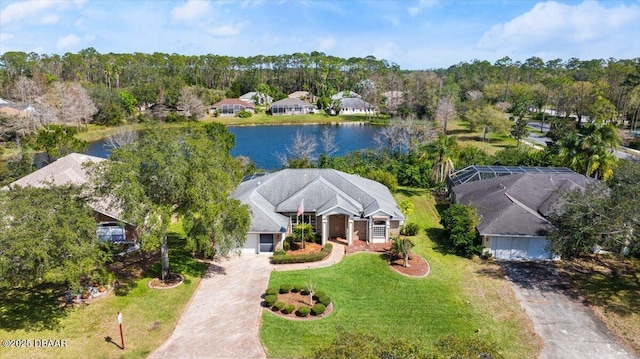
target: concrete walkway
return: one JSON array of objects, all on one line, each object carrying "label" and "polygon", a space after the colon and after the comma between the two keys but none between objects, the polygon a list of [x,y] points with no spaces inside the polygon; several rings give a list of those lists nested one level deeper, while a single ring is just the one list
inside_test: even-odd
[{"label": "concrete walkway", "polygon": [[595,316],[591,310],[576,299],[572,298],[568,290],[570,286],[549,263],[521,262],[502,262],[501,265],[506,271],[517,299],[532,321],[536,331],[545,343],[540,355],[540,359],[580,359],[587,358],[610,359],[631,359],[636,357],[620,345],[601,320]]},{"label": "concrete walkway", "polygon": [[331,242],[333,248],[331,253],[328,257],[321,261],[316,262],[284,264],[272,265],[274,271],[281,271],[298,270],[320,268],[327,267],[335,264],[342,260],[344,256],[345,252],[345,246],[342,244],[334,242]]},{"label": "concrete walkway", "polygon": [[272,266],[269,262],[269,256],[244,254],[240,257],[236,256],[226,259],[222,259],[211,266],[187,306],[171,336],[148,358],[265,358],[266,354],[259,338],[259,332],[262,310],[261,304],[262,300],[261,296],[267,288]]}]

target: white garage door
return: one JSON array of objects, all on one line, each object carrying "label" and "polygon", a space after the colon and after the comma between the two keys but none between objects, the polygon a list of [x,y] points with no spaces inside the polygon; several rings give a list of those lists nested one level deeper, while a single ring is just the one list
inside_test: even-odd
[{"label": "white garage door", "polygon": [[255,254],[259,253],[258,246],[258,241],[259,237],[258,234],[250,233],[248,234],[247,235],[247,239],[242,249],[242,253],[247,254]]},{"label": "white garage door", "polygon": [[513,237],[492,237],[491,244],[491,251],[494,258],[499,259],[549,259],[550,255],[546,250],[547,240],[543,238]]}]

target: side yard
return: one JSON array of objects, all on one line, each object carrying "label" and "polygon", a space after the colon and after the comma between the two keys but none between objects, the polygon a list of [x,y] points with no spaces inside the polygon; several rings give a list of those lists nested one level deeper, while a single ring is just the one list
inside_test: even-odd
[{"label": "side yard", "polygon": [[261,331],[261,338],[270,357],[298,357],[311,354],[331,342],[340,332],[373,334],[414,340],[421,340],[428,346],[450,333],[464,340],[478,336],[487,341],[494,343],[506,358],[537,358],[541,345],[531,323],[519,306],[499,266],[490,262],[467,260],[451,254],[450,248],[443,240],[443,231],[439,225],[436,204],[429,190],[402,190],[395,198],[399,203],[407,197],[415,204],[414,212],[407,221],[419,224],[421,231],[414,239],[416,253],[427,259],[431,266],[431,272],[426,278],[416,279],[404,277],[389,269],[384,258],[380,254],[360,253],[347,256],[337,265],[324,269],[272,273],[269,286],[276,286],[283,283],[312,283],[316,289],[326,292],[334,302],[334,311],[326,318],[309,322],[289,321],[265,311]]},{"label": "side yard", "polygon": [[[185,245],[178,237],[171,241],[171,270],[184,274],[185,282],[172,290],[156,290],[147,288],[147,283],[160,272],[156,264],[149,268],[149,263],[157,263],[157,256],[144,255],[124,268],[118,278],[124,285],[106,297],[93,300],[90,304],[72,308],[59,308],[56,299],[61,293],[51,288],[40,288],[36,290],[24,290],[3,288],[0,292],[0,340],[20,340],[31,347],[11,348],[3,347],[0,351],[0,358],[26,357],[31,358],[79,358],[84,357],[107,358],[139,358],[147,356],[169,336],[187,303],[198,286],[207,264],[192,260],[189,254],[180,249]],[[54,348],[35,347],[35,340],[66,340],[66,347]],[[118,311],[123,314],[123,328],[126,350],[121,350],[117,315]]]},{"label": "side yard", "polygon": [[617,336],[619,341],[633,351],[636,355],[640,357],[640,259],[636,258],[619,259],[613,256],[595,256],[595,255],[570,262],[563,262],[559,264],[559,269],[562,274],[569,278],[576,296],[582,299],[583,303],[591,308],[599,318],[603,320],[611,331]]}]

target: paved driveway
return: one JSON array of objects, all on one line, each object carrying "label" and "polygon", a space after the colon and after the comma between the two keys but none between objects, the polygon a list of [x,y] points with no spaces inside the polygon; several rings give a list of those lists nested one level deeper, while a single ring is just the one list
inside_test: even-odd
[{"label": "paved driveway", "polygon": [[211,266],[206,276],[202,280],[169,339],[148,358],[266,358],[259,336],[259,332],[262,309],[260,304],[262,300],[261,296],[266,289],[272,268],[267,255],[249,255],[244,254],[240,257],[235,256],[229,259],[223,259]]},{"label": "paved driveway", "polygon": [[619,345],[601,320],[596,317],[591,310],[568,293],[569,285],[549,263],[539,262],[502,262],[501,265],[505,270],[515,292],[516,297],[534,324],[535,329],[544,342],[544,347],[539,358],[546,359],[577,359],[590,358],[607,359],[612,358],[623,359],[637,358]]}]

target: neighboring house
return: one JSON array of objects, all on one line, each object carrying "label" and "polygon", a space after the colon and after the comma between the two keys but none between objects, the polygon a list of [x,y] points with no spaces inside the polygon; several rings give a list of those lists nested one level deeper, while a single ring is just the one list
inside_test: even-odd
[{"label": "neighboring house", "polygon": [[239,112],[243,110],[249,112],[254,113],[254,107],[253,103],[244,100],[238,99],[224,99],[211,106],[209,110],[209,114],[213,114],[217,111],[220,116],[235,116]]},{"label": "neighboring house", "polygon": [[[89,177],[82,165],[89,162],[97,163],[106,159],[72,152],[71,153],[32,173],[15,181],[1,189],[5,190],[15,186],[25,187],[29,186],[41,188],[53,185],[65,185],[69,184],[82,185],[89,183]],[[94,210],[98,222],[104,223],[122,222],[119,218],[119,214],[112,210],[108,204],[107,200],[101,200],[87,204]],[[125,223],[126,236],[129,240],[136,238],[135,226]]]},{"label": "neighboring house", "polygon": [[273,102],[273,98],[272,97],[262,93],[256,92],[249,92],[240,96],[239,99],[249,102],[255,105],[267,105]]},{"label": "neighboring house", "polygon": [[340,100],[340,109],[339,114],[344,115],[363,114],[367,114],[371,115],[376,113],[375,107],[363,100],[359,98],[343,98]]},{"label": "neighboring house", "polygon": [[288,98],[294,98],[313,104],[315,104],[317,99],[316,96],[315,96],[307,91],[296,91],[288,95]]},{"label": "neighboring house", "polygon": [[331,96],[331,100],[339,100],[345,98],[361,98],[361,94],[360,96],[358,93],[351,91],[341,91],[336,94]]},{"label": "neighboring house", "polygon": [[29,104],[25,103],[17,103],[7,100],[0,98],[0,114],[7,116],[27,117],[35,113],[35,109]]},{"label": "neighboring house", "polygon": [[[482,177],[482,175],[468,176],[470,180],[452,187],[452,201],[473,207],[480,218],[477,228],[486,252],[490,252],[495,259],[552,259],[557,257],[548,251],[547,233],[554,227],[546,217],[555,209],[562,191],[581,189],[595,180],[566,169],[537,167],[510,167],[514,169],[521,169],[519,173]],[[497,170],[510,168],[496,166]]]},{"label": "neighboring house", "polygon": [[315,113],[316,111],[315,106],[308,103],[299,99],[293,98],[286,98],[272,103],[268,110],[272,115],[289,115],[300,114]]},{"label": "neighboring house", "polygon": [[[331,169],[286,169],[242,182],[231,196],[248,205],[251,211],[251,226],[245,245],[241,250],[245,253],[270,253],[280,246],[300,217],[306,223],[311,223],[316,234],[320,235],[324,246],[329,238],[345,238],[349,246],[358,240],[380,243],[389,241],[391,236],[397,235],[405,219],[387,187],[375,181]],[[297,216],[298,211],[304,212],[301,217]]]}]

